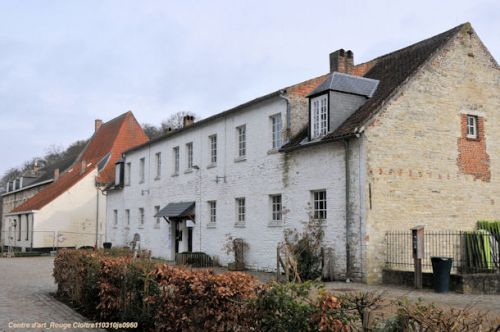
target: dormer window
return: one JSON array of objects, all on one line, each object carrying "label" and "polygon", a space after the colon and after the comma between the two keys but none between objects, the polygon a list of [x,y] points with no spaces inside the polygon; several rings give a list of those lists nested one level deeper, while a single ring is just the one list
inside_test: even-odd
[{"label": "dormer window", "polygon": [[317,97],[312,98],[310,102],[311,102],[311,138],[314,139],[320,137],[324,135],[328,132],[328,95],[324,94]]}]

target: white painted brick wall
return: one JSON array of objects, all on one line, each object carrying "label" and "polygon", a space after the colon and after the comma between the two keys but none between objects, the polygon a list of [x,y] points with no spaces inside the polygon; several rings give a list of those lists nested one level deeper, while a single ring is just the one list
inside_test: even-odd
[{"label": "white painted brick wall", "polygon": [[[270,116],[280,112],[285,125],[286,105],[283,100],[276,98],[216,120],[195,129],[186,131],[126,155],[126,161],[132,164],[131,184],[122,190],[109,192],[107,197],[108,237],[114,246],[123,245],[132,239],[135,233],[140,233],[143,247],[151,249],[154,256],[172,259],[171,228],[163,219],[159,228],[155,228],[154,205],[163,207],[172,202],[196,201],[196,226],[193,233],[193,251],[203,251],[212,256],[217,255],[223,265],[234,260],[222,250],[226,234],[243,238],[249,245],[246,257],[247,266],[254,269],[273,270],[276,265],[276,249],[278,242],[282,241],[284,228],[295,228],[301,230],[308,219],[308,210],[311,199],[311,190],[327,189],[328,217],[325,229],[325,245],[333,247],[336,258],[336,274],[341,277],[345,271],[345,202],[344,149],[342,145],[332,143],[303,149],[287,154],[272,152]],[[288,211],[284,216],[284,226],[270,226],[271,213],[270,194],[282,194],[284,210]],[[247,157],[245,161],[235,162],[237,141],[235,127],[246,123],[247,131]],[[237,197],[246,197],[246,223],[244,228],[235,227],[236,214],[235,201]],[[218,163],[216,167],[209,169],[209,135],[217,134]],[[185,175],[187,142],[194,142],[194,164],[201,168]],[[209,216],[208,202],[217,200],[217,222],[215,227],[207,227]],[[173,156],[172,149],[176,146],[180,146],[180,175],[173,176]],[[158,151],[162,153],[162,179],[154,180],[156,174],[155,155]],[[144,184],[139,184],[139,158],[146,158],[146,175]],[[124,228],[124,209],[131,209],[131,229]],[[139,228],[139,207],[145,208],[145,228]],[[116,208],[119,214],[119,224],[113,227],[113,212]],[[226,182],[215,183],[216,176],[226,176]]]}]

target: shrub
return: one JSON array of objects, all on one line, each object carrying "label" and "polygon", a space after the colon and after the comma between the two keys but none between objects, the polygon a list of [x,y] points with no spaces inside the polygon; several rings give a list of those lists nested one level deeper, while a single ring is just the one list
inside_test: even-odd
[{"label": "shrub", "polygon": [[248,330],[249,326],[253,324],[248,309],[247,301],[255,297],[259,287],[255,278],[243,273],[233,272],[217,275],[208,270],[188,271],[166,265],[160,265],[155,272],[155,280],[160,290],[159,295],[149,300],[162,309],[156,313],[156,329],[168,331],[197,331],[201,330],[212,331],[235,331]]},{"label": "shrub", "polygon": [[300,233],[296,230],[287,229],[284,234],[285,244],[289,251],[294,257],[297,264],[298,273],[301,280],[312,280],[321,277],[322,271],[322,262],[321,247],[324,236],[323,225],[323,221],[310,218],[303,231]]},{"label": "shrub", "polygon": [[[320,287],[316,284],[309,281],[304,283],[287,283],[283,284],[275,283],[260,291],[257,298],[253,301],[256,329],[260,331],[291,331],[348,331],[348,327],[346,324],[349,320],[342,308],[339,300],[335,297],[327,293]],[[315,291],[319,292],[319,296],[315,296],[311,291]]]}]

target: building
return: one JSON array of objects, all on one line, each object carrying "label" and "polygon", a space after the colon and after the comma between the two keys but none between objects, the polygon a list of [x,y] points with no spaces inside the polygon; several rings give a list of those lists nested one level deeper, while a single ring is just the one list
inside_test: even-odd
[{"label": "building", "polygon": [[32,197],[44,188],[59,178],[59,174],[71,167],[81,151],[80,149],[75,149],[63,159],[50,165],[45,166],[41,160],[36,160],[30,171],[15,179],[7,183],[4,193],[2,193],[1,208],[2,213],[0,223],[0,240],[2,247],[7,241],[9,233],[8,229],[5,233],[2,229],[3,223],[2,221],[6,219],[6,214],[10,213],[13,209],[22,204]]},{"label": "building", "polygon": [[117,168],[123,170],[107,196],[108,238],[115,245],[126,245],[139,234],[142,246],[152,250],[153,255],[172,259],[178,251],[203,251],[225,264],[232,260],[222,249],[227,233],[247,241],[246,262],[249,268],[272,270],[276,267],[276,247],[287,227],[300,229],[309,218],[322,219],[325,226],[325,247],[332,248],[335,278],[379,282],[384,261],[384,236],[387,230],[406,230],[420,223],[431,229],[473,229],[478,219],[500,219],[500,159],[500,73],[498,65],[467,22],[443,33],[364,63],[355,65],[352,51],[339,50],[330,54],[330,73],[272,93],[195,123],[188,117],[183,128],[125,152]]},{"label": "building", "polygon": [[[56,247],[75,247],[99,244],[105,240],[105,221],[106,201],[102,191],[108,184],[114,182],[115,162],[121,158],[121,153],[125,150],[148,141],[147,137],[131,112],[126,113],[105,123],[100,120],[95,120],[95,132],[83,150],[67,169],[58,176],[57,168],[50,183],[41,189],[37,187],[37,192],[21,204],[17,201],[14,208],[5,214],[3,227],[6,238],[3,244],[23,249],[46,249]],[[12,196],[16,193],[15,189],[11,194],[7,193],[8,197]]]}]

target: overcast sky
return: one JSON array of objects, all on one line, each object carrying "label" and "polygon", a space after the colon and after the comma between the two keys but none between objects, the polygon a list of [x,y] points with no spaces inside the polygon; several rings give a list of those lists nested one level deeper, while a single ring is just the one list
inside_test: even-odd
[{"label": "overcast sky", "polygon": [[468,20],[496,59],[500,60],[500,1],[289,1],[187,1],[23,0],[0,0],[0,169],[0,173],[46,151],[50,145],[66,146],[76,140],[87,138],[92,134],[95,118],[107,120],[131,109],[140,123],[158,124],[172,113],[186,109],[206,117],[259,96],[328,72],[328,53],[340,48],[351,49],[357,64],[452,28]]}]

